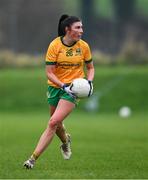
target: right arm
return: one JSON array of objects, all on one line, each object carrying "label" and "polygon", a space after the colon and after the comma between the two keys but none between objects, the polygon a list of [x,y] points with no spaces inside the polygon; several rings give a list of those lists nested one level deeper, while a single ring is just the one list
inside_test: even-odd
[{"label": "right arm", "polygon": [[55,74],[55,71],[56,65],[46,65],[46,72],[47,78],[55,84],[59,86],[60,87],[72,97],[75,98],[76,97],[72,91],[70,90],[69,86],[68,86],[60,81]]},{"label": "right arm", "polygon": [[49,45],[48,50],[46,54],[46,75],[49,80],[61,88],[66,92],[72,96],[72,97],[74,96],[72,92],[69,87],[70,86],[68,86],[59,80],[57,76],[55,75],[56,67],[56,61],[58,54],[58,52],[56,46],[56,42],[54,41]]},{"label": "right arm", "polygon": [[64,83],[61,82],[55,74],[56,68],[56,64],[58,53],[57,47],[58,39],[57,41],[56,39],[52,41],[49,46],[46,54],[46,68],[45,66],[46,75],[49,81],[53,82],[56,85],[60,87],[63,87]]},{"label": "right arm", "polygon": [[55,84],[59,86],[59,87],[63,87],[64,83],[63,83],[59,80],[55,74],[56,65],[46,65],[46,74],[47,78]]}]

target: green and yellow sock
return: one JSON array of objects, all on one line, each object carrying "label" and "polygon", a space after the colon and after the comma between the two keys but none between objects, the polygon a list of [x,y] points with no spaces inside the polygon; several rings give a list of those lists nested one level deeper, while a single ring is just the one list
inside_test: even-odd
[{"label": "green and yellow sock", "polygon": [[31,159],[36,160],[37,160],[39,156],[35,153],[34,152],[31,156]]}]

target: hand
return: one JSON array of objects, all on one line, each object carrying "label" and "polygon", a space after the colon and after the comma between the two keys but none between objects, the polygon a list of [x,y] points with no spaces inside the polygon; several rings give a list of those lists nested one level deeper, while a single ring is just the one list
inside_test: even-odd
[{"label": "hand", "polygon": [[93,93],[93,85],[92,81],[88,80],[88,82],[90,86],[90,91],[88,97],[90,97]]},{"label": "hand", "polygon": [[70,86],[66,84],[65,83],[62,87],[63,90],[72,97],[75,98],[76,98],[76,96],[70,88]]}]

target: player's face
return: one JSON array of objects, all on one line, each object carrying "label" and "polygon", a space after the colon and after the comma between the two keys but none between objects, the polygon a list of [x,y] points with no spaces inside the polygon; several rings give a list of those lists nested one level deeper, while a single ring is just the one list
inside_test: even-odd
[{"label": "player's face", "polygon": [[83,33],[83,31],[82,22],[76,22],[72,24],[68,31],[68,33],[70,37],[73,41],[78,41],[81,37]]}]

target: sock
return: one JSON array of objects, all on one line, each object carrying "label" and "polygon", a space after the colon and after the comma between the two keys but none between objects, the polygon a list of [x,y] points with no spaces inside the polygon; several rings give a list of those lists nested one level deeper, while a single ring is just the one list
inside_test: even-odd
[{"label": "sock", "polygon": [[33,160],[37,160],[39,156],[34,153],[31,155],[31,159]]},{"label": "sock", "polygon": [[68,142],[68,134],[66,132],[66,141],[62,143],[64,144],[67,144]]}]

